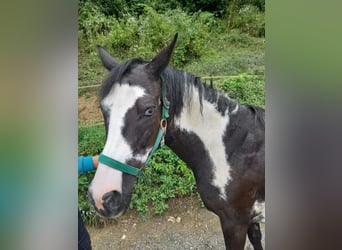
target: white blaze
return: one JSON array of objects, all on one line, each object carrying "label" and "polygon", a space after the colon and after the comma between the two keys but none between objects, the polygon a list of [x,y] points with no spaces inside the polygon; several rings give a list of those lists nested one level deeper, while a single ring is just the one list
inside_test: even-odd
[{"label": "white blaze", "polygon": [[[127,84],[114,84],[113,88],[107,96],[103,99],[101,104],[104,109],[108,110],[110,115],[109,118],[108,131],[106,143],[102,153],[109,157],[117,160],[121,162],[124,162],[132,157],[132,151],[128,143],[122,135],[122,128],[124,125],[124,120],[126,112],[133,107],[138,98],[142,97],[145,93],[143,88],[136,86],[130,86]],[[102,197],[106,192],[115,191],[122,192],[122,172],[107,166],[101,163],[99,163],[96,173],[89,188],[93,196],[96,207],[100,209],[103,208],[102,203]],[[147,155],[140,158],[145,158],[146,160]]]},{"label": "white blaze", "polygon": [[211,184],[215,186],[220,190],[220,197],[226,200],[225,187],[230,179],[230,175],[229,173],[230,167],[226,160],[225,149],[222,138],[229,121],[229,117],[227,116],[223,117],[220,112],[216,110],[214,105],[203,99],[203,115],[199,114],[200,108],[199,95],[197,89],[191,87],[190,91],[194,92],[193,93],[191,104],[184,107],[180,116],[175,122],[176,126],[189,132],[193,132],[200,138],[209,154],[211,160],[214,164],[213,175],[214,173],[214,178]]}]

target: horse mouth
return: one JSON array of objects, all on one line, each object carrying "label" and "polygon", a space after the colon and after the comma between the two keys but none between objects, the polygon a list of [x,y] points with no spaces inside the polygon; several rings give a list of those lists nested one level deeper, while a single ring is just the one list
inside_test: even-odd
[{"label": "horse mouth", "polygon": [[114,213],[113,212],[106,209],[99,209],[95,208],[96,211],[100,216],[108,218],[117,218],[124,214],[125,211],[121,211],[117,213],[112,214]]},{"label": "horse mouth", "polygon": [[89,190],[88,194],[90,202],[95,210],[99,215],[103,217],[107,217],[116,218],[122,215],[126,211],[128,206],[126,206],[121,194],[120,193],[116,191],[112,191],[105,194],[102,198],[101,205],[97,206],[90,191]]}]

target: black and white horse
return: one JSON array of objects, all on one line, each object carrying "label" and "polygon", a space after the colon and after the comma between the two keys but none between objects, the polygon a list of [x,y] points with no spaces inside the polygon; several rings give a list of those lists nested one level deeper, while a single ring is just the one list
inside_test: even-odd
[{"label": "black and white horse", "polygon": [[[102,47],[98,46],[100,58],[103,64],[109,71],[109,75],[102,84],[100,95],[100,103],[105,122],[106,140],[98,168],[89,188],[89,197],[96,211],[104,216],[118,217],[128,208],[136,178],[134,171],[142,169],[150,154],[162,139],[188,166],[194,173],[199,193],[206,207],[219,216],[224,237],[226,248],[236,250],[243,249],[247,235],[255,249],[262,249],[259,222],[264,221],[265,167],[264,110],[253,106],[240,104],[223,93],[203,84],[199,78],[191,74],[168,67],[169,62],[177,39],[177,34],[172,42],[150,61],[137,58],[120,64]],[[167,117],[163,116],[166,111]]]}]

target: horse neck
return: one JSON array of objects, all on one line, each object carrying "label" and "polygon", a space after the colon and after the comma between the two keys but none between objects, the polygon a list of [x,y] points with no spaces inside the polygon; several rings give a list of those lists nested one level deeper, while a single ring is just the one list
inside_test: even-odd
[{"label": "horse neck", "polygon": [[[230,99],[225,95],[212,88],[206,86],[199,82],[194,83],[185,83],[186,88],[183,97],[183,106],[178,113],[174,115],[171,125],[166,134],[166,143],[181,159],[187,163],[189,167],[195,170],[199,164],[214,160],[214,164],[225,162],[225,156],[222,138],[229,122],[229,114],[236,112],[238,108],[238,104],[234,101]],[[185,75],[184,79],[188,79]]]}]

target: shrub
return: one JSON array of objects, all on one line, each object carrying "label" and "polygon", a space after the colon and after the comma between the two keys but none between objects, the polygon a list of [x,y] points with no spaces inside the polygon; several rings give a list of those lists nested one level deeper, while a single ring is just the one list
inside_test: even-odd
[{"label": "shrub", "polygon": [[109,31],[112,25],[112,20],[114,19],[109,19],[102,13],[100,9],[97,5],[87,1],[80,6],[78,13],[78,22],[79,40],[83,41],[84,40],[89,43],[93,43],[97,36],[105,33]]},{"label": "shrub", "polygon": [[265,107],[265,96],[264,89],[265,85],[264,76],[260,75],[250,75],[242,74],[225,80],[217,86],[226,92],[227,92],[230,97],[235,99],[242,103],[250,104],[262,107]]},{"label": "shrub", "polygon": [[265,13],[260,11],[256,6],[251,5],[247,5],[238,10],[238,12],[234,16],[232,23],[231,28],[236,28],[249,35],[257,37],[261,37],[265,36]]},{"label": "shrub", "polygon": [[80,11],[79,22],[79,42],[80,50],[91,54],[96,52],[95,44],[100,44],[107,48],[114,56],[120,59],[125,59],[139,56],[151,59],[160,49],[168,44],[177,31],[179,34],[179,39],[174,54],[172,63],[176,66],[182,66],[191,60],[198,58],[208,52],[208,41],[210,38],[210,29],[214,26],[216,21],[211,13],[205,12],[199,12],[192,16],[179,9],[170,10],[163,13],[159,13],[151,7],[145,5],[143,13],[137,17],[131,14],[126,14],[121,18],[117,19],[113,17],[106,16],[94,5],[89,4],[83,6]]},{"label": "shrub", "polygon": [[226,8],[228,4],[229,0],[199,0],[195,1],[189,0],[182,0],[182,7],[190,13],[198,12],[199,11],[207,11],[212,13],[216,15],[217,16],[221,16],[226,13]]},{"label": "shrub", "polygon": [[110,16],[121,17],[130,10],[129,9],[127,2],[128,1],[122,0],[92,0],[92,2],[98,6],[99,6],[100,9],[102,13],[103,13],[107,16]]}]

